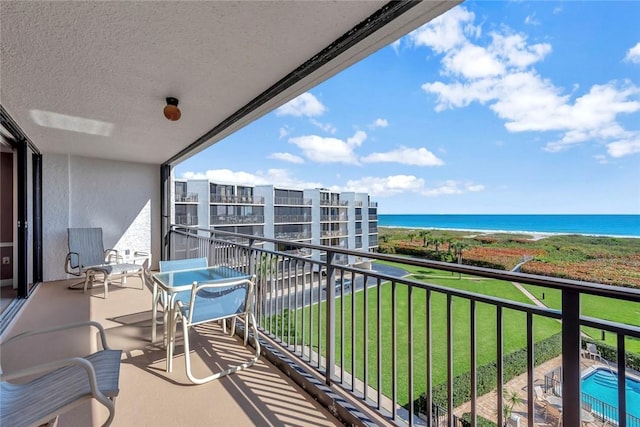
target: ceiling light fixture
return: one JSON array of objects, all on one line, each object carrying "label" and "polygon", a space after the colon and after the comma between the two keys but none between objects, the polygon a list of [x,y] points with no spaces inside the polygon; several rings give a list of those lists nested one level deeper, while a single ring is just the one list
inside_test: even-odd
[{"label": "ceiling light fixture", "polygon": [[167,97],[166,99],[167,105],[165,106],[163,111],[166,118],[171,121],[175,121],[179,120],[181,116],[181,112],[178,106],[179,102],[177,98]]}]

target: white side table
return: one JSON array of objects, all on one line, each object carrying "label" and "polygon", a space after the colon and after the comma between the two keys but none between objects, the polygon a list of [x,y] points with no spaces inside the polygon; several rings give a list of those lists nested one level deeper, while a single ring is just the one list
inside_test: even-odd
[{"label": "white side table", "polygon": [[[148,268],[151,263],[151,256],[150,251],[121,250],[118,250],[117,256],[110,256],[108,261],[113,262],[115,260],[116,264],[144,264],[145,261],[148,260]],[[122,279],[123,283],[126,283],[126,274]]]}]

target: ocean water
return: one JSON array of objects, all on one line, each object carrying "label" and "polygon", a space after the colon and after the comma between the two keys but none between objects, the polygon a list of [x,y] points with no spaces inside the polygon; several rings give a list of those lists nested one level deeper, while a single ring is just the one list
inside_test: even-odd
[{"label": "ocean water", "polygon": [[512,232],[534,234],[575,234],[605,236],[634,237],[640,237],[640,215],[460,215],[452,214],[430,215],[388,215],[380,214],[378,220],[378,226],[385,227],[444,229],[477,231],[490,232]]}]

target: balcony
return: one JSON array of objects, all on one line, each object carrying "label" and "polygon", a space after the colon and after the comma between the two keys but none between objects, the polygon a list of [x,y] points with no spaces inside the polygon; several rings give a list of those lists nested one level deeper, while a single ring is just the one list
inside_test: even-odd
[{"label": "balcony", "polygon": [[188,215],[177,215],[176,214],[175,219],[176,224],[180,225],[191,226],[197,226],[198,224],[198,216]]},{"label": "balcony", "polygon": [[281,223],[279,224],[286,223],[308,223],[312,222],[312,215],[274,215],[274,223]]},{"label": "balcony", "polygon": [[275,234],[275,238],[277,239],[292,240],[302,240],[311,239],[312,237],[310,230],[309,232],[282,232],[278,233],[277,231]]},{"label": "balcony", "polygon": [[301,198],[281,197],[274,197],[274,204],[277,205],[301,206],[312,206],[312,200],[308,198]]},{"label": "balcony", "polygon": [[176,193],[175,196],[175,202],[178,203],[197,203],[198,201],[198,194],[196,193],[180,194]]},{"label": "balcony", "polygon": [[[323,377],[327,384],[347,392],[351,398],[365,400],[383,416],[395,423],[418,424],[420,419],[439,419],[438,424],[457,425],[463,412],[487,418],[501,425],[506,421],[502,415],[505,403],[494,397],[505,390],[517,392],[524,403],[518,411],[521,425],[548,425],[535,400],[534,386],[541,385],[550,393],[562,393],[563,425],[578,426],[586,397],[580,393],[581,376],[594,362],[582,356],[581,328],[591,328],[618,336],[613,345],[613,359],[603,365],[621,379],[624,374],[621,368],[629,358],[616,360],[615,353],[624,354],[626,345],[640,338],[640,326],[580,315],[580,300],[598,297],[622,304],[640,302],[640,290],[454,264],[367,253],[367,257],[373,261],[395,262],[402,269],[418,268],[424,279],[377,267],[371,271],[343,265],[348,256],[362,257],[362,252],[296,243],[290,245],[323,252],[320,261],[262,249],[262,242],[279,242],[271,239],[248,239],[248,244],[230,250],[224,233],[206,238],[173,231],[171,240],[172,252],[184,256],[207,256],[211,263],[228,265],[251,272],[266,259],[275,267],[257,277],[261,287],[256,303],[261,332],[275,339],[294,357]],[[559,308],[535,303],[534,299],[504,297],[518,285],[557,296]],[[622,425],[637,426],[640,420],[621,405],[620,414],[605,417],[627,420]],[[325,286],[335,280],[350,280],[353,286],[336,292],[334,286]],[[550,372],[558,372],[560,367],[564,371],[561,387],[548,380]],[[501,290],[497,295],[485,293],[485,279],[498,284]],[[454,287],[455,281],[464,279],[476,283],[472,290]],[[548,342],[557,342],[558,353],[544,356]],[[514,353],[523,361],[518,371],[513,373]],[[453,364],[460,357],[469,361],[466,370]],[[450,281],[451,287],[432,282],[439,277]],[[510,343],[513,336],[523,337],[515,349]],[[544,330],[556,331],[544,339],[536,335]],[[618,394],[623,401],[628,391],[620,388]],[[288,323],[281,324],[284,311],[288,313]],[[278,267],[296,265],[292,270]],[[358,367],[353,379],[353,366]],[[493,378],[487,383],[486,374]]]},{"label": "balcony", "polygon": [[225,195],[214,194],[210,194],[210,203],[217,204],[233,204],[256,205],[264,205],[264,197],[247,196]]},{"label": "balcony", "polygon": [[236,225],[253,224],[257,224],[264,223],[264,216],[260,215],[221,215],[217,216],[212,216],[210,219],[210,225]]},{"label": "balcony", "polygon": [[344,222],[348,221],[348,216],[345,214],[341,214],[339,215],[321,215],[321,222]]}]

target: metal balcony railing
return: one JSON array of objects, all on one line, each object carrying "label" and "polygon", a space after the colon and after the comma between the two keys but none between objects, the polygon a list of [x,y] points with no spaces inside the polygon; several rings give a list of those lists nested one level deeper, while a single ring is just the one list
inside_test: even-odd
[{"label": "metal balcony railing", "polygon": [[264,197],[248,196],[224,195],[210,194],[210,203],[225,204],[241,204],[260,205],[264,205]]},{"label": "metal balcony railing", "polygon": [[274,215],[274,223],[297,223],[312,222],[312,215]]},{"label": "metal balcony railing", "polygon": [[344,222],[348,221],[348,217],[345,213],[340,215],[321,215],[321,221],[324,222],[334,221],[335,222]]},{"label": "metal balcony railing", "polygon": [[[210,265],[224,265],[257,275],[256,312],[261,333],[276,340],[284,353],[289,352],[323,377],[327,385],[335,384],[363,401],[397,424],[414,425],[432,419],[431,425],[458,425],[453,413],[455,395],[468,394],[472,427],[477,424],[479,376],[481,369],[478,358],[489,353],[494,360],[488,364],[494,376],[493,383],[496,396],[503,395],[512,357],[504,352],[506,334],[522,334],[523,354],[521,368],[526,375],[526,404],[522,412],[532,427],[536,418],[534,386],[541,383],[544,373],[534,364],[539,351],[536,345],[536,325],[547,322],[560,330],[562,373],[562,419],[564,427],[579,427],[581,423],[581,327],[595,328],[617,336],[615,348],[619,357],[611,363],[618,381],[618,426],[627,427],[625,375],[625,339],[640,339],[640,327],[581,315],[580,300],[585,296],[607,298],[607,305],[626,300],[640,304],[640,290],[579,281],[366,252],[367,259],[439,271],[446,277],[472,276],[478,281],[477,292],[426,282],[377,267],[378,270],[364,270],[336,262],[350,257],[361,258],[364,252],[207,230],[210,237],[197,236],[196,231],[172,226],[166,251],[171,259],[207,257]],[[558,294],[560,310],[482,293],[484,278],[510,287],[514,283],[536,286]],[[265,241],[321,254],[319,260],[265,249]],[[465,379],[461,382],[454,373],[454,361],[463,356],[469,361]],[[499,426],[505,425],[503,399],[495,399],[495,412]],[[444,369],[437,379],[433,371],[436,367]],[[491,347],[482,346],[492,336]]]},{"label": "metal balcony railing", "polygon": [[215,225],[232,225],[253,224],[257,224],[264,223],[264,216],[260,215],[220,215],[218,216],[211,216],[210,220],[210,224]]},{"label": "metal balcony railing", "polygon": [[311,239],[312,237],[310,230],[309,232],[276,232],[275,234],[275,238],[278,239],[290,240],[301,239]]},{"label": "metal balcony railing", "polygon": [[198,194],[196,193],[190,193],[184,194],[176,193],[174,198],[176,203],[197,203],[198,201]]},{"label": "metal balcony railing", "polygon": [[175,216],[175,220],[176,224],[182,225],[193,226],[197,226],[198,224],[198,216],[180,215],[179,216]]},{"label": "metal balcony railing", "polygon": [[312,205],[312,200],[308,198],[302,198],[282,197],[274,197],[274,204],[279,205],[283,205],[304,206],[308,206]]},{"label": "metal balcony railing", "polygon": [[378,220],[378,215],[369,215],[368,217],[370,221]]}]

